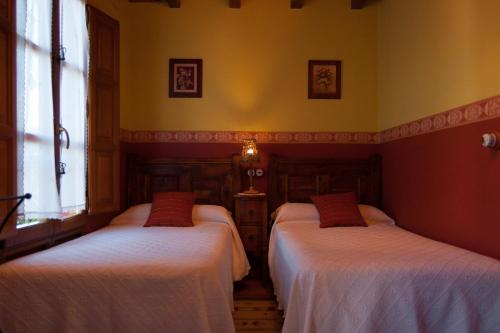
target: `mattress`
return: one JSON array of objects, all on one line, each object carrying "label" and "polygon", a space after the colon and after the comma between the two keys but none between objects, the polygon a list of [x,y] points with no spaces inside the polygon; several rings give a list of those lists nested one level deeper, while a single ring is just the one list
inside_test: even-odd
[{"label": "mattress", "polygon": [[269,259],[270,271],[279,303],[285,312],[283,332],[440,332],[500,332],[500,261],[422,237],[386,223],[379,223],[364,227],[343,227],[320,229],[316,220],[280,222],[274,225],[271,233]]},{"label": "mattress", "polygon": [[177,332],[234,332],[232,313],[233,281],[241,278],[248,273],[249,266],[240,240],[230,217],[194,221],[195,226],[186,228],[168,227],[142,227],[149,213],[149,204],[133,208],[114,220],[110,225],[98,231],[44,251],[8,262],[0,266],[0,327],[3,333],[20,332]]}]

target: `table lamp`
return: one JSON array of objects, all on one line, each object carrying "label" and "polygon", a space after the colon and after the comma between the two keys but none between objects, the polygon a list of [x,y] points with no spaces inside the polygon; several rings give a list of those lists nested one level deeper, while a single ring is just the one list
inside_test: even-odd
[{"label": "table lamp", "polygon": [[259,155],[255,139],[244,139],[243,142],[241,157],[242,162],[248,162],[250,165],[250,169],[248,170],[249,180],[249,189],[243,192],[245,194],[257,194],[260,192],[254,189],[253,184],[253,176],[255,175],[255,171],[252,167],[252,163],[259,160]]}]

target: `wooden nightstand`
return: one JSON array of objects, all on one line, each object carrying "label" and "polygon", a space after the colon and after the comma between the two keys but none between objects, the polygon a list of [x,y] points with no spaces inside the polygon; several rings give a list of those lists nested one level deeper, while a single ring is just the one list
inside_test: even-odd
[{"label": "wooden nightstand", "polygon": [[267,267],[268,235],[267,218],[267,197],[265,194],[255,195],[249,195],[237,194],[235,197],[235,207],[236,211],[235,218],[236,225],[249,259],[252,268],[251,275],[258,276],[262,278],[266,277]]}]

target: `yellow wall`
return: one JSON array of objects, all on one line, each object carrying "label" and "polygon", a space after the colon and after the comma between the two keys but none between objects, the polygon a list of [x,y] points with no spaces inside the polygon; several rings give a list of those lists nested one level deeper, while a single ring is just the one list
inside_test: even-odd
[{"label": "yellow wall", "polygon": [[[182,0],[182,9],[172,9],[161,3],[130,3],[126,0],[88,0],[92,4],[120,21],[121,31],[121,128],[133,130],[258,130],[281,131],[374,131],[381,130],[498,94],[500,90],[500,24],[496,14],[500,12],[500,0],[425,0],[413,1],[383,0],[360,11],[351,11],[348,1],[308,0],[302,10],[289,10],[289,0],[258,1],[243,0],[241,9],[229,9],[227,0]],[[203,99],[176,99],[168,97],[168,58],[202,58],[204,62]],[[311,59],[340,59],[343,63],[342,100],[311,100],[307,98],[307,61]]]},{"label": "yellow wall", "polygon": [[496,0],[420,0],[416,1],[382,0],[379,4],[379,96],[380,130],[391,127],[485,98],[500,94],[500,2]]},{"label": "yellow wall", "polygon": [[[229,9],[227,0],[182,0],[182,9],[170,9],[167,5],[158,3],[130,3],[126,0],[119,0],[121,34],[121,127],[130,130],[258,130],[283,131],[377,131],[377,6],[372,6],[360,11],[351,11],[349,1],[316,0],[306,1],[303,10],[289,9],[290,0],[242,0],[242,9]],[[343,95],[341,100],[313,100],[307,98],[307,62],[311,59],[340,59],[343,63]],[[177,99],[168,97],[168,58],[202,58],[204,63],[203,99]]]}]

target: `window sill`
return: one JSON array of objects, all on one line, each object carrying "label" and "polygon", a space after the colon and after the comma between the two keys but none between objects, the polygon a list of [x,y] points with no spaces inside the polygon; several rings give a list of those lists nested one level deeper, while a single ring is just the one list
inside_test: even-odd
[{"label": "window sill", "polygon": [[3,259],[12,259],[25,254],[48,248],[63,242],[80,236],[84,234],[87,221],[87,216],[83,210],[78,214],[73,214],[70,216],[65,216],[64,219],[41,219],[37,221],[25,223],[17,226],[17,233],[12,237],[5,240],[3,249],[0,249],[0,258],[3,254]]},{"label": "window sill", "polygon": [[62,215],[61,218],[55,219],[52,220],[59,222],[63,222],[70,221],[76,219],[81,218],[85,215],[86,216],[87,215],[87,211],[85,210],[81,210],[79,211],[63,213],[63,217]]},{"label": "window sill", "polygon": [[17,230],[20,230],[32,227],[39,224],[47,222],[47,220],[45,219],[43,220],[39,220],[32,222],[25,223],[19,224],[16,227]]},{"label": "window sill", "polygon": [[86,214],[86,210],[80,210],[82,211],[69,212],[61,214],[61,217],[57,218],[46,218],[40,219],[30,222],[22,223],[17,225],[16,227],[17,231],[29,228],[45,223],[52,221],[53,222],[70,222],[74,220],[82,217]]},{"label": "window sill", "polygon": [[75,238],[98,229],[108,224],[119,212],[108,213],[90,216],[88,215],[87,211],[82,211],[78,214],[74,214],[70,216],[65,216],[64,219],[44,219],[32,224],[17,228],[17,234],[0,242],[0,263],[2,258],[9,260],[20,256],[56,245]]}]

